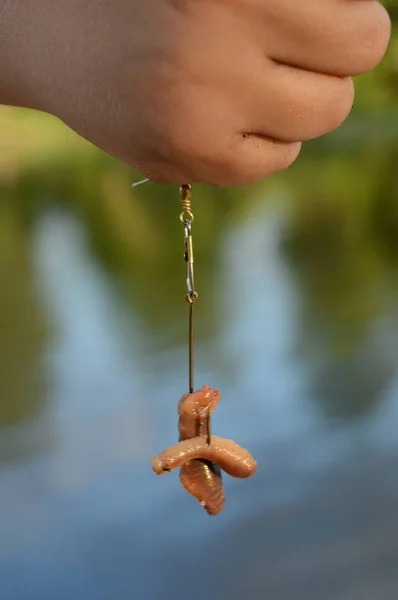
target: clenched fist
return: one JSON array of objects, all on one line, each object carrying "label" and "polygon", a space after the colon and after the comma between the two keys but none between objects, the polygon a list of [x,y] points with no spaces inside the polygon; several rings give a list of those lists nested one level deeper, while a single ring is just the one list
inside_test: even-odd
[{"label": "clenched fist", "polygon": [[328,133],[340,125],[351,111],[354,94],[350,77],[373,69],[385,54],[390,34],[390,20],[384,8],[376,0],[144,0],[0,0],[0,101],[37,108],[54,114],[93,143],[130,164],[154,181],[164,183],[200,182],[220,186],[248,184],[289,166],[298,155],[301,142]]}]

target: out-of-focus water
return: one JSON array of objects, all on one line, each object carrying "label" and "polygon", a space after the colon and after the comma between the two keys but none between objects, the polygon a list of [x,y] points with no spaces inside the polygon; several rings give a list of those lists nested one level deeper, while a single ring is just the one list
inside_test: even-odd
[{"label": "out-of-focus water", "polygon": [[70,172],[25,174],[5,187],[0,212],[1,337],[0,375],[0,600],[69,600],[182,599],[375,600],[397,600],[398,591],[398,263],[395,249],[396,147],[389,142],[373,144],[324,152],[318,147],[292,170],[262,185],[227,193],[201,188],[194,194],[197,285],[201,296],[198,306],[197,385],[219,386],[223,398],[213,420],[214,431],[247,447],[259,461],[258,474],[246,482],[225,477],[227,505],[220,517],[210,518],[180,486],[176,473],[158,479],[151,470],[151,456],[177,440],[177,403],[187,384],[187,313],[177,190],[162,190],[150,185],[134,196],[111,167],[101,185],[112,201],[87,200],[78,174],[75,190],[68,188]]}]

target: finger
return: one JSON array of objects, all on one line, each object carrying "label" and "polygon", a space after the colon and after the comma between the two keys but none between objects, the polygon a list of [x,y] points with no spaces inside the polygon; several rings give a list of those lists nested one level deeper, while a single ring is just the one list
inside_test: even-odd
[{"label": "finger", "polygon": [[[182,182],[200,183],[221,187],[245,185],[261,180],[274,173],[285,169],[293,163],[300,151],[301,144],[275,140],[260,132],[245,129],[239,116],[251,111],[251,104],[242,105],[236,95],[217,90],[211,92],[207,88],[205,95],[197,90],[197,86],[185,85],[183,94],[177,89],[174,98],[176,114],[169,114],[167,122],[163,123],[162,134],[157,140],[156,145],[158,156],[154,157],[153,153],[141,153],[141,164],[139,170],[153,181],[165,184],[178,184]],[[181,120],[180,115],[186,116]]]},{"label": "finger", "polygon": [[354,94],[353,84],[350,78],[343,78],[305,71],[292,67],[274,64],[265,70],[263,75],[249,81],[241,88],[246,97],[240,99],[245,109],[243,116],[244,122],[242,131],[260,134],[276,139],[288,142],[305,141],[329,133],[341,125],[350,112],[353,104]]},{"label": "finger", "polygon": [[384,55],[390,38],[391,23],[387,12],[381,4],[375,0],[307,0],[303,2],[299,0],[272,0],[264,5],[264,14],[267,25],[267,34],[263,43],[268,55],[276,61],[308,70],[342,76],[353,76],[370,70],[378,64]]},{"label": "finger", "polygon": [[226,187],[246,185],[257,182],[276,172],[286,169],[295,161],[299,154],[301,147],[300,143],[287,143],[273,140],[261,135],[249,134],[235,134],[221,144],[213,143],[209,144],[206,156],[191,155],[189,161],[180,161],[177,168],[174,162],[167,164],[164,160],[148,165],[144,165],[141,170],[155,183],[166,184],[181,184],[181,182],[200,183],[222,188]]},{"label": "finger", "polygon": [[253,134],[241,134],[232,137],[218,148],[214,147],[206,161],[195,163],[195,171],[192,176],[194,181],[220,187],[241,186],[261,181],[272,174],[287,168],[295,161],[299,154],[301,147],[301,143],[287,143],[271,139],[266,136]]}]

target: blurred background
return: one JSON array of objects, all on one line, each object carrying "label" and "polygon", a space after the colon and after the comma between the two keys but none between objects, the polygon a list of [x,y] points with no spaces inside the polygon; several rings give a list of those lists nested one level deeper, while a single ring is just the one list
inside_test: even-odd
[{"label": "blurred background", "polygon": [[[197,310],[197,386],[208,384],[221,388],[222,401],[214,416],[214,431],[248,447],[260,463],[257,475],[247,482],[225,478],[227,505],[221,516],[211,519],[179,485],[177,473],[158,479],[151,470],[151,456],[177,440],[177,402],[187,386],[187,310],[178,188],[147,184],[132,191],[130,184],[141,176],[84,142],[55,119],[36,113],[0,107],[0,596],[2,600],[106,600],[134,598],[176,600],[249,599],[308,600],[395,600],[398,596],[398,160],[398,37],[395,33],[385,62],[373,73],[358,79],[356,105],[352,116],[338,132],[306,145],[296,165],[260,184],[240,189],[222,190],[194,186],[196,276],[200,299]],[[389,2],[393,17],[398,19],[397,0]]]}]

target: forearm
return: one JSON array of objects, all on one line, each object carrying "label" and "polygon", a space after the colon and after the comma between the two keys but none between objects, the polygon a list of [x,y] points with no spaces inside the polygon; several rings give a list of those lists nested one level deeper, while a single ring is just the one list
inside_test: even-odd
[{"label": "forearm", "polygon": [[127,38],[126,51],[132,43],[125,22],[138,19],[137,0],[116,0],[110,3],[99,0],[0,0],[0,103],[33,108],[50,112],[63,113],[66,106],[77,106],[76,97],[81,89],[88,88],[95,98],[96,87],[110,85],[117,69],[118,59],[106,70],[104,56],[114,48],[120,46],[120,38],[123,34]]},{"label": "forearm", "polygon": [[[46,0],[0,0],[0,103],[18,106],[25,106],[35,108],[39,101],[39,94],[34,84],[39,75],[38,66],[44,59],[41,47],[46,18]],[[40,24],[40,18],[45,22]]]},{"label": "forearm", "polygon": [[73,77],[76,70],[75,62],[78,57],[80,41],[84,38],[82,30],[87,23],[87,5],[98,4],[97,0],[14,0],[0,0],[0,103],[43,110],[51,110],[54,97],[63,93],[60,87],[67,88],[69,79]]}]

